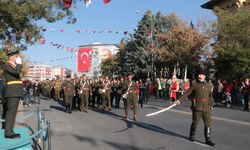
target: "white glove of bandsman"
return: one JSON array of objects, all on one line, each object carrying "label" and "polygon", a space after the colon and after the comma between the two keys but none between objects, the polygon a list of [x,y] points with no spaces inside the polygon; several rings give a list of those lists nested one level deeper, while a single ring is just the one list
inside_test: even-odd
[{"label": "white glove of bandsman", "polygon": [[17,57],[16,60],[16,64],[22,64],[22,60],[21,57]]}]

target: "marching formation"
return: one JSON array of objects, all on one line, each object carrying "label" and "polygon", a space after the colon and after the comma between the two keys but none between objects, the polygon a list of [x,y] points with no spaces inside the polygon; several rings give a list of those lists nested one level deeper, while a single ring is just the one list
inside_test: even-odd
[{"label": "marching formation", "polygon": [[133,120],[137,121],[137,115],[136,117],[138,103],[145,103],[145,93],[139,93],[139,87],[138,83],[132,80],[133,74],[119,78],[115,78],[111,79],[109,77],[101,76],[102,77],[88,78],[85,74],[80,77],[73,78],[69,75],[67,75],[65,80],[61,80],[57,79],[40,81],[37,80],[33,82],[27,80],[24,84],[25,89],[24,104],[25,105],[31,106],[30,95],[34,95],[34,99],[33,103],[40,103],[40,94],[46,97],[47,101],[53,99],[60,102],[65,108],[65,112],[72,113],[72,109],[78,110],[82,112],[88,113],[89,107],[99,110],[103,110],[110,111],[114,108],[120,108],[120,103],[122,99],[124,103],[125,113],[125,119],[128,119],[128,111],[131,107],[133,111]]}]

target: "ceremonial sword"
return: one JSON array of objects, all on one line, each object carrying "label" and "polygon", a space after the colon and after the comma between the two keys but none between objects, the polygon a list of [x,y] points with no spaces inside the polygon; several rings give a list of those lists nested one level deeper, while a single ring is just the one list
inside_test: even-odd
[{"label": "ceremonial sword", "polygon": [[152,116],[163,112],[168,110],[177,105],[175,104],[173,104],[168,107],[161,110],[157,111],[153,113],[148,114],[145,116],[149,117],[147,116]]}]

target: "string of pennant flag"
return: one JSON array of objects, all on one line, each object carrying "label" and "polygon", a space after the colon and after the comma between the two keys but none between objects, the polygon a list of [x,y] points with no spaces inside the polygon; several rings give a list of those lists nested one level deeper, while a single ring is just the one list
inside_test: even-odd
[{"label": "string of pennant flag", "polygon": [[[63,0],[65,7],[68,9],[71,7],[72,3],[76,3],[76,0]],[[92,0],[84,0],[85,6],[88,7],[92,2]],[[107,4],[111,2],[111,0],[102,0],[104,4]]]},{"label": "string of pennant flag", "polygon": [[48,43],[52,46],[58,49],[60,49],[64,50],[68,52],[75,53],[73,52],[77,52],[77,48],[71,48],[73,47],[63,45],[49,40],[42,39],[41,41],[40,39],[40,44],[43,45],[47,44]]},{"label": "string of pennant flag", "polygon": [[[94,30],[82,29],[84,30],[78,29],[74,29],[76,30],[69,30],[77,33],[94,33],[92,34],[101,33],[109,33],[122,34],[126,35],[130,32],[126,31],[121,31],[105,30]],[[63,32],[65,32],[65,29],[57,29],[53,28],[47,29],[44,28],[40,30],[43,32],[49,31],[52,32],[56,32],[58,31],[62,33]]]}]

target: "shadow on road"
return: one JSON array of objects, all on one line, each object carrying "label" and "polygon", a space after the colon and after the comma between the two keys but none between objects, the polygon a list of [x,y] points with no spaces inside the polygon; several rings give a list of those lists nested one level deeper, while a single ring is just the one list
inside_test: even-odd
[{"label": "shadow on road", "polygon": [[144,148],[131,145],[124,144],[115,142],[108,141],[106,140],[102,140],[98,141],[97,139],[90,138],[88,137],[75,134],[71,135],[76,138],[78,140],[82,142],[86,142],[91,144],[92,146],[97,147],[99,146],[98,142],[102,142],[106,144],[111,146],[112,147],[117,150],[156,150],[154,149]]},{"label": "shadow on road", "polygon": [[129,120],[121,119],[127,124],[127,128],[119,131],[117,131],[114,133],[121,132],[122,132],[129,129],[130,128],[134,127],[135,126],[149,130],[159,133],[172,136],[184,139],[188,139],[187,137],[176,133],[171,131],[166,130],[158,126],[157,126],[147,123],[137,121]]},{"label": "shadow on road", "polygon": [[50,108],[51,109],[55,109],[60,111],[65,112],[65,108],[64,107],[51,105]]}]

